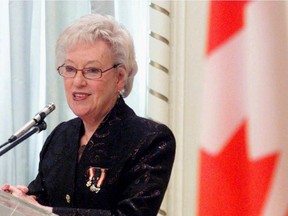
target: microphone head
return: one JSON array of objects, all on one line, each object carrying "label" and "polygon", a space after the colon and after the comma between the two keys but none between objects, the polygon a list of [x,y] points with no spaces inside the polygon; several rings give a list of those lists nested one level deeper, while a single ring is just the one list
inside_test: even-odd
[{"label": "microphone head", "polygon": [[42,120],[56,108],[54,103],[51,103],[46,106],[37,114],[36,115],[34,118],[34,119],[37,123]]},{"label": "microphone head", "polygon": [[56,107],[54,103],[52,102],[53,103],[49,103],[47,106],[47,108],[51,111],[49,113],[53,111],[53,109],[54,111]]}]

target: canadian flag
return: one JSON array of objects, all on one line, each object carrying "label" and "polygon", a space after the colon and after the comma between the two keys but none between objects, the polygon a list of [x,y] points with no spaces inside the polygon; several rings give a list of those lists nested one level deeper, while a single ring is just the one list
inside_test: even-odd
[{"label": "canadian flag", "polygon": [[288,18],[285,13],[285,1],[210,1],[210,8],[206,58],[207,62],[207,69],[204,79],[203,118],[200,153],[198,215],[205,216],[217,215],[222,216],[256,216],[260,215],[275,216],[288,216],[288,56],[287,51],[288,43],[286,31],[288,26],[286,22]]}]

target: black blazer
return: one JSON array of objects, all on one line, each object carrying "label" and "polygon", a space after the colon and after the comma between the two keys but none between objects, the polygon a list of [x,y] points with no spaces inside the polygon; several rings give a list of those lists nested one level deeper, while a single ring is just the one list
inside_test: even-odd
[{"label": "black blazer", "polygon": [[48,137],[40,154],[39,172],[35,180],[28,185],[29,193],[35,195],[40,203],[53,207],[53,212],[60,215],[134,215],[153,216],[157,214],[165,192],[170,176],[175,154],[175,140],[173,134],[166,126],[147,119],[136,116],[132,109],[127,106],[121,97],[96,131],[85,148],[81,158],[78,163],[78,152],[80,139],[83,134],[83,122],[79,117],[58,125]]}]

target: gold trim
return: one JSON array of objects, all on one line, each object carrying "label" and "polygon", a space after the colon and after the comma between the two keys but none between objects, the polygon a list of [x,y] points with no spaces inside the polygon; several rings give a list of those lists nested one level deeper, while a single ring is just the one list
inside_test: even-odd
[{"label": "gold trim", "polygon": [[165,216],[168,214],[164,211],[165,210],[160,209],[159,208],[158,214]]},{"label": "gold trim", "polygon": [[154,96],[166,102],[167,104],[168,102],[168,98],[162,94],[158,92],[154,91],[156,90],[150,89],[149,88],[149,93]]},{"label": "gold trim", "polygon": [[168,74],[169,74],[169,72],[168,68],[167,68],[160,64],[151,60],[150,60],[149,64],[154,67]]},{"label": "gold trim", "polygon": [[151,2],[150,7],[158,11],[163,13],[164,14],[168,16],[170,16],[170,15],[169,11],[168,11],[162,7],[160,7],[160,6],[153,3],[152,4]]},{"label": "gold trim", "polygon": [[150,32],[150,34],[149,35],[154,38],[163,42],[168,45],[169,45],[169,40],[162,36],[154,32]]}]

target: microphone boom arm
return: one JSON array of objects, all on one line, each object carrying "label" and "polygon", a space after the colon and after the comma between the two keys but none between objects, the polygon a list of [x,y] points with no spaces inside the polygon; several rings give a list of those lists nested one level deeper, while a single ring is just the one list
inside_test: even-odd
[{"label": "microphone boom arm", "polygon": [[[42,120],[35,125],[33,129],[26,134],[19,138],[13,142],[8,146],[0,152],[0,157],[7,152],[19,144],[23,141],[25,140],[35,133],[38,132],[38,133],[47,128],[47,126],[46,122]],[[8,142],[0,146],[1,148],[10,143]]]}]

